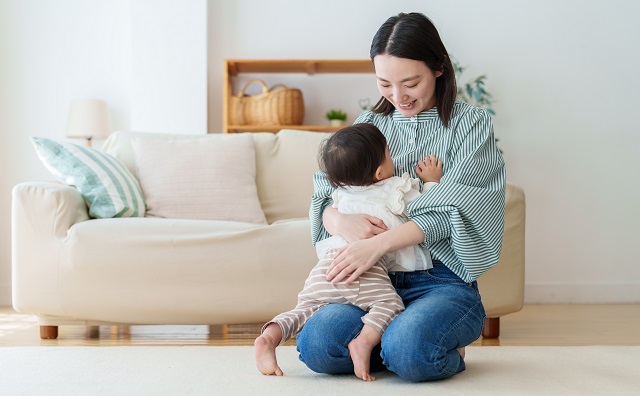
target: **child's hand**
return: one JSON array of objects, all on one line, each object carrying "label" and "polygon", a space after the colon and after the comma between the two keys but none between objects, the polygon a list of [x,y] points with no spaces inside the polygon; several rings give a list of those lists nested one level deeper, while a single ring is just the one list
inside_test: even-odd
[{"label": "child's hand", "polygon": [[416,167],[416,172],[420,178],[424,182],[440,182],[443,173],[442,166],[442,160],[433,155],[430,156],[428,156],[423,160],[418,161],[418,165]]}]

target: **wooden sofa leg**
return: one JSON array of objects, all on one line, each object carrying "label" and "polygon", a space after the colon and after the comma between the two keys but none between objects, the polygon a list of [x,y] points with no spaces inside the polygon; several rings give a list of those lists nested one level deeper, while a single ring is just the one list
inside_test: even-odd
[{"label": "wooden sofa leg", "polygon": [[85,336],[88,338],[100,338],[100,327],[98,326],[92,325],[94,326],[86,326],[85,332]]},{"label": "wooden sofa leg", "polygon": [[40,338],[43,339],[57,339],[58,335],[58,326],[40,326]]},{"label": "wooden sofa leg", "polygon": [[484,324],[482,332],[482,336],[485,338],[498,338],[500,333],[500,318],[498,317],[496,318],[486,318]]}]

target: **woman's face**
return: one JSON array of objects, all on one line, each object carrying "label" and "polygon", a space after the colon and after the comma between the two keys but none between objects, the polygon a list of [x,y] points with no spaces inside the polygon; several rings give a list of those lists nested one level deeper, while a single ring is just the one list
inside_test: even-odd
[{"label": "woman's face", "polygon": [[434,72],[423,62],[405,58],[400,58],[388,55],[378,55],[373,58],[378,84],[378,88],[382,96],[392,103],[401,114],[407,117],[411,117],[435,106],[435,90],[436,78],[442,75],[441,71]]}]

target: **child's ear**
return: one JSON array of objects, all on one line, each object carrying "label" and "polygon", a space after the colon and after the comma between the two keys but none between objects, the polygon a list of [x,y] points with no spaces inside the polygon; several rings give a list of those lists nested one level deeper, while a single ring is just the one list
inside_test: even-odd
[{"label": "child's ear", "polygon": [[383,172],[382,166],[379,166],[376,170],[375,174],[374,175],[374,179],[376,182],[382,180],[382,170]]}]

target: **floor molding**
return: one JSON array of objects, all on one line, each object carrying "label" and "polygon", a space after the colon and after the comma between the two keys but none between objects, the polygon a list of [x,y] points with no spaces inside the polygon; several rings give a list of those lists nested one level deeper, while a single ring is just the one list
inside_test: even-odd
[{"label": "floor molding", "polygon": [[611,283],[607,284],[591,282],[547,282],[543,283],[525,283],[525,303],[536,304],[561,304],[565,303],[588,304],[615,304],[640,303],[640,282],[618,283]]}]

